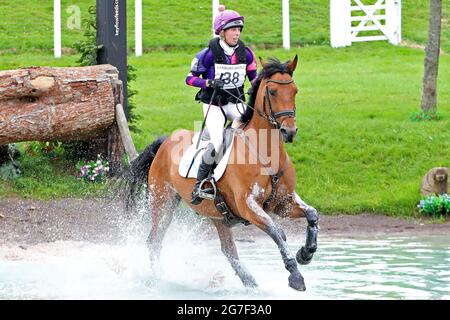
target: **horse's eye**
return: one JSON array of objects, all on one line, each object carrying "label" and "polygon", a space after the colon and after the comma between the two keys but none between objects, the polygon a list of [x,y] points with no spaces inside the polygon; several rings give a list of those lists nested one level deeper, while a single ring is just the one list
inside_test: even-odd
[{"label": "horse's eye", "polygon": [[275,96],[276,94],[276,90],[270,89],[269,91],[270,95]]}]

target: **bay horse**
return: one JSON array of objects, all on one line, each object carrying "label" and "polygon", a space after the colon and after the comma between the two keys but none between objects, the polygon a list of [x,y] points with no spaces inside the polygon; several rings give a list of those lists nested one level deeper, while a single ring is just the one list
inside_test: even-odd
[{"label": "bay horse", "polygon": [[[267,137],[267,143],[277,148],[268,147],[266,156],[278,164],[273,166],[263,162],[258,156],[254,164],[228,162],[226,169],[222,177],[217,181],[217,185],[231,211],[242,221],[254,225],[270,236],[279,248],[285,267],[289,271],[288,286],[303,292],[306,288],[297,264],[308,264],[317,248],[318,218],[317,210],[303,201],[295,191],[296,181],[296,171],[284,148],[283,142],[293,142],[298,129],[295,120],[295,99],[298,89],[292,77],[298,61],[297,54],[295,58],[284,63],[275,58],[266,61],[260,58],[262,68],[252,86],[248,105],[241,118],[240,135],[235,135],[230,159],[236,159],[237,153],[244,153],[247,157],[251,156],[251,147],[259,144],[261,138],[259,133],[264,130]],[[147,242],[152,265],[159,256],[164,236],[169,226],[176,208],[181,200],[185,201],[195,212],[211,219],[218,232],[221,244],[221,250],[244,285],[248,287],[257,287],[256,281],[239,259],[230,225],[212,201],[205,200],[196,206],[190,203],[195,179],[180,176],[174,155],[182,154],[191,143],[194,133],[187,130],[177,130],[169,138],[161,137],[151,144],[130,164],[127,181],[126,195],[127,207],[131,209],[142,188],[151,194],[149,205],[152,223]],[[291,218],[306,217],[307,222],[305,246],[300,249],[294,257],[287,243],[284,231],[274,222],[269,213]],[[248,132],[255,132],[256,140],[243,142]],[[272,173],[261,174],[263,169]],[[241,148],[235,146],[241,140]]]}]

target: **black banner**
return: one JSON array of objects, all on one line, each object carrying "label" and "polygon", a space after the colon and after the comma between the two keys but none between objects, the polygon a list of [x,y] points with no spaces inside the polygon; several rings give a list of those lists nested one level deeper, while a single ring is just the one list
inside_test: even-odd
[{"label": "black banner", "polygon": [[97,59],[97,64],[110,64],[116,67],[119,72],[119,78],[123,83],[123,89],[124,101],[123,105],[125,113],[128,118],[127,91],[127,47],[126,0],[96,0],[97,20],[97,45],[103,45],[103,48],[99,52]]}]

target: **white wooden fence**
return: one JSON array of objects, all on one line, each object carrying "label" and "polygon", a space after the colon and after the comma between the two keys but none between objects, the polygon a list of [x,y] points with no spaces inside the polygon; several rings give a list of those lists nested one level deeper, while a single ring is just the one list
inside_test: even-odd
[{"label": "white wooden fence", "polygon": [[[368,5],[366,0],[330,0],[330,38],[332,47],[337,47],[350,46],[353,42],[383,40],[387,40],[394,45],[398,45],[401,41],[401,0],[376,0],[377,3]],[[57,59],[61,56],[61,0],[54,0],[54,54]],[[142,0],[135,0],[135,52],[136,56],[142,55]],[[282,0],[282,20],[283,48],[290,49],[290,17],[289,0]],[[220,0],[212,0],[212,25],[218,10]],[[367,32],[372,32],[368,36]]]},{"label": "white wooden fence", "polygon": [[141,56],[142,54],[142,0],[135,0],[135,52],[136,56]]},{"label": "white wooden fence", "polygon": [[61,56],[61,1],[59,0],[54,0],[54,54],[55,58],[60,58]]},{"label": "white wooden fence", "polygon": [[[61,57],[61,0],[54,0],[54,56],[57,58]],[[135,52],[136,56],[142,56],[142,0],[135,0]],[[290,49],[290,19],[289,0],[282,0],[282,20],[283,48]],[[219,0],[212,0],[212,27],[214,22],[215,17],[218,12]]]},{"label": "white wooden fence", "polygon": [[368,41],[387,40],[394,45],[398,45],[401,41],[401,0],[377,0],[376,3],[368,5],[366,0],[330,0],[330,41],[332,47],[340,47],[349,46],[354,42]]}]

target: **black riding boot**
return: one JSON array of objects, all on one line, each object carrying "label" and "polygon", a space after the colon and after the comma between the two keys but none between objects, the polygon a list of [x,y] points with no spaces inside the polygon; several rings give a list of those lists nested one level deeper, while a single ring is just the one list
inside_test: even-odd
[{"label": "black riding boot", "polygon": [[214,165],[214,161],[216,153],[213,145],[209,144],[205,152],[202,157],[202,161],[199,167],[197,178],[192,195],[191,203],[196,205],[202,203],[203,199],[200,195],[200,186],[201,182],[207,178],[212,170]]}]

